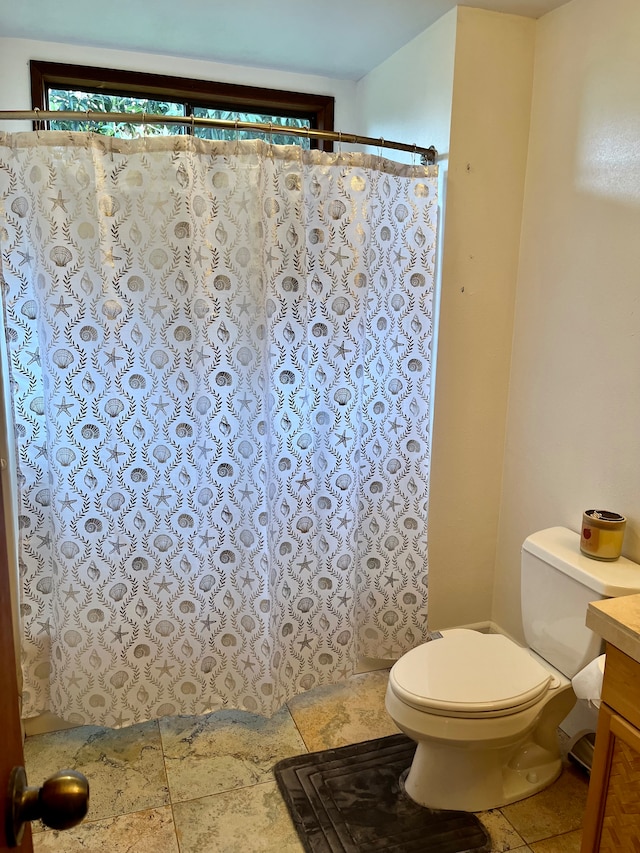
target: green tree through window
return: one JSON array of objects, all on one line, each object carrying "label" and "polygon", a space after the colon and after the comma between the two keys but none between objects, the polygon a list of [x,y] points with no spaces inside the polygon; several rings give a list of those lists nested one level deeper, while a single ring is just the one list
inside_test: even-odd
[{"label": "green tree through window", "polygon": [[[333,97],[298,93],[114,70],[31,61],[33,106],[45,110],[75,111],[86,114],[75,120],[50,121],[50,129],[96,132],[111,136],[126,137],[193,133],[200,138],[228,140],[251,138],[262,138],[277,144],[295,144],[305,148],[314,147],[318,144],[308,137],[282,133],[279,128],[293,127],[301,129],[333,130]],[[189,116],[273,125],[273,130],[267,133],[245,129],[208,127],[186,124],[166,125],[137,122],[134,115],[143,113],[167,116]],[[95,114],[101,112],[131,113],[131,121],[116,123],[102,122]]]},{"label": "green tree through window", "polygon": [[[184,108],[182,104],[138,98],[60,89],[48,89],[49,110],[64,111],[77,111],[85,114],[90,111],[94,113],[105,112],[140,114],[144,113],[171,116],[185,116]],[[92,119],[84,118],[76,121],[64,120],[50,122],[50,130],[91,131],[110,136],[125,137],[134,137],[146,133],[150,135],[165,135],[182,132],[181,126],[142,124],[134,121],[123,123],[102,122],[98,117]]]}]

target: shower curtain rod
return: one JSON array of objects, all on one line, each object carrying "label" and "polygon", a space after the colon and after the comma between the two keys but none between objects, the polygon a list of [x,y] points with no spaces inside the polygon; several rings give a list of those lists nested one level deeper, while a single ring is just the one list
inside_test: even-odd
[{"label": "shower curtain rod", "polygon": [[156,115],[148,113],[128,113],[85,111],[49,111],[37,110],[0,111],[0,120],[25,120],[37,123],[51,120],[66,121],[80,121],[116,123],[154,124],[217,127],[232,130],[251,130],[264,133],[280,133],[341,143],[358,144],[404,151],[420,155],[423,165],[435,164],[438,154],[434,146],[426,147],[349,133],[292,127],[263,123],[184,116],[176,116]]}]

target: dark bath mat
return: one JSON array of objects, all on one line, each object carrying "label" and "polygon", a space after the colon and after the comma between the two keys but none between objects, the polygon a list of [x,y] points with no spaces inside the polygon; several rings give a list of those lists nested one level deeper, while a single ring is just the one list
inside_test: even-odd
[{"label": "dark bath mat", "polygon": [[418,806],[401,790],[400,775],[410,766],[416,745],[402,733],[340,748],[285,759],[275,766],[274,773],[296,828],[307,853],[432,853],[488,853],[491,846],[489,837],[475,815],[459,811],[432,810]]}]

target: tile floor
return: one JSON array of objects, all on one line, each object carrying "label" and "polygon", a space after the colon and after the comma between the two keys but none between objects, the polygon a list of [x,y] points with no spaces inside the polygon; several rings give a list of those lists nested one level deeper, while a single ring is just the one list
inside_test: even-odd
[{"label": "tile floor", "polygon": [[[270,720],[235,711],[223,711],[208,716],[166,718],[120,730],[84,727],[26,738],[26,765],[30,785],[40,784],[47,776],[66,766],[83,771],[91,782],[90,812],[82,825],[62,833],[34,825],[34,851],[42,853],[202,853],[304,853],[270,770],[282,758],[391,734],[397,731],[384,709],[387,672],[358,674],[344,684],[318,689],[296,698]],[[478,815],[492,837],[492,853],[578,853],[587,788],[586,777],[569,764],[557,782],[548,789],[524,801]]]}]

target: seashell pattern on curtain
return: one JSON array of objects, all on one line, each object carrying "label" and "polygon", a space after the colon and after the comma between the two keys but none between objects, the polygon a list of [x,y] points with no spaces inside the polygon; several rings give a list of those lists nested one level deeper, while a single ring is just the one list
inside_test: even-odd
[{"label": "seashell pattern on curtain", "polygon": [[0,231],[3,304],[16,444],[25,716],[49,710],[72,722],[123,726],[158,716],[237,708],[270,716],[295,693],[351,675],[358,657],[394,658],[426,637],[428,496],[433,274],[437,206],[435,169],[395,164],[371,155],[312,152],[255,141],[226,143],[179,137],[122,140],[61,132],[0,134]]}]

